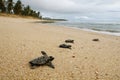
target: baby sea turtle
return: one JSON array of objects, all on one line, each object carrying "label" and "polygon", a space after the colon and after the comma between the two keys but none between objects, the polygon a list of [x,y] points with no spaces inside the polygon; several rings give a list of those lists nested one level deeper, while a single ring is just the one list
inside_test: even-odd
[{"label": "baby sea turtle", "polygon": [[74,40],[69,39],[64,41],[67,43],[74,43]]},{"label": "baby sea turtle", "polygon": [[93,41],[99,41],[99,39],[95,38],[97,39],[93,39]]},{"label": "baby sea turtle", "polygon": [[38,66],[42,66],[46,65],[52,68],[55,68],[51,61],[55,60],[54,59],[54,57],[52,56],[48,56],[46,52],[42,51],[41,52],[43,56],[37,58],[32,60],[29,62],[32,68],[34,69],[34,67]]},{"label": "baby sea turtle", "polygon": [[66,48],[71,49],[72,46],[70,45],[64,44],[59,45],[60,48]]}]

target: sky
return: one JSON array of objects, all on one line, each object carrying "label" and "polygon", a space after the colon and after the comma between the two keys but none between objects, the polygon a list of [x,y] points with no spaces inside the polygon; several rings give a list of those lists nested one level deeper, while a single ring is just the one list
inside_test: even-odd
[{"label": "sky", "polygon": [[[42,16],[54,18],[63,18],[73,21],[120,21],[120,0],[20,0],[26,5],[30,5],[32,9],[39,11],[40,11]],[[17,0],[13,0],[15,1]]]}]

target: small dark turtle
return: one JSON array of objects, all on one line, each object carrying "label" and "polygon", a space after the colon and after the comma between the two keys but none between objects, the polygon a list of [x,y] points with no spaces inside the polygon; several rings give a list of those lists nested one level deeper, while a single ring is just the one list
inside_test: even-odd
[{"label": "small dark turtle", "polygon": [[32,68],[34,68],[34,66],[41,66],[46,65],[52,68],[55,68],[51,61],[55,59],[54,58],[53,56],[49,56],[45,53],[47,52],[42,51],[41,52],[43,56],[37,58],[32,60],[29,62]]},{"label": "small dark turtle", "polygon": [[64,44],[59,45],[60,48],[66,48],[71,49],[72,46],[70,45]]},{"label": "small dark turtle", "polygon": [[64,41],[67,43],[74,43],[74,40],[69,39]]},{"label": "small dark turtle", "polygon": [[95,38],[97,39],[93,39],[93,41],[99,41],[99,39]]}]

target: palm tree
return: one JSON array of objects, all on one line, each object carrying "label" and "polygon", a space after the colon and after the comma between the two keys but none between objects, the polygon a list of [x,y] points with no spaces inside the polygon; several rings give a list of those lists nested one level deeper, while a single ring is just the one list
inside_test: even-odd
[{"label": "palm tree", "polygon": [[18,0],[14,7],[14,12],[15,14],[19,14],[20,15],[22,11],[22,4],[20,0]]},{"label": "palm tree", "polygon": [[11,13],[11,11],[13,8],[13,0],[8,0],[8,4],[7,9],[8,9],[8,13]]},{"label": "palm tree", "polygon": [[5,12],[6,10],[4,3],[5,1],[4,0],[0,0],[0,12]]}]

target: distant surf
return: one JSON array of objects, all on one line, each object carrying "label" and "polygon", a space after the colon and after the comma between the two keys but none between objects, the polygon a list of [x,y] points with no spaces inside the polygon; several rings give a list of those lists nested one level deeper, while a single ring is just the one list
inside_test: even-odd
[{"label": "distant surf", "polygon": [[69,27],[79,29],[90,31],[97,32],[105,34],[113,35],[118,36],[120,36],[120,23],[101,23],[103,22],[99,23],[101,22],[97,23],[98,22],[94,23],[89,23],[83,22],[85,23],[77,22],[73,22],[64,21],[60,22],[56,22],[51,24],[57,25]]}]

